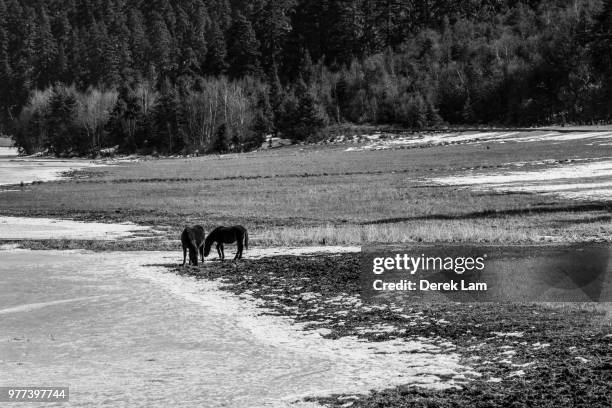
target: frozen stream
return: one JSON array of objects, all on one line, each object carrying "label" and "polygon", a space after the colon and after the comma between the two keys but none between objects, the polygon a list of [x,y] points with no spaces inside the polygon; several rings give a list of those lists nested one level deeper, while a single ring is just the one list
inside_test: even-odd
[{"label": "frozen stream", "polygon": [[102,164],[97,164],[87,160],[71,159],[35,158],[17,156],[17,148],[0,147],[0,186],[18,184],[22,183],[26,184],[38,181],[44,182],[62,179],[62,173],[67,171],[100,166]]},{"label": "frozen stream", "polygon": [[325,395],[335,392],[365,392],[373,388],[387,388],[395,384],[410,383],[427,387],[442,388],[453,385],[452,377],[461,371],[456,354],[442,354],[435,346],[424,343],[363,343],[355,339],[325,340],[317,333],[305,334],[294,329],[282,318],[257,315],[253,303],[218,290],[214,283],[198,281],[169,273],[159,265],[179,262],[179,253],[148,252],[96,253],[81,251],[30,251],[5,247],[0,254],[0,385],[70,386],[70,406],[147,406],[248,407],[287,406],[301,397],[309,395]]}]

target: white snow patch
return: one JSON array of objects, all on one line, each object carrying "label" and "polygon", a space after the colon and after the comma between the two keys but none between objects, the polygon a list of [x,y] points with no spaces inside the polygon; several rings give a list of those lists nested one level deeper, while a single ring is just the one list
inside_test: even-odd
[{"label": "white snow patch", "polygon": [[526,362],[528,363],[518,364],[512,364],[513,367],[519,368],[523,368],[528,367],[535,364],[535,362]]},{"label": "white snow patch", "polygon": [[573,140],[596,139],[608,140],[612,139],[612,132],[569,132],[567,133],[552,132],[543,134],[530,136],[524,136],[505,139],[508,140],[522,142],[530,142],[553,141],[568,141]]},{"label": "white snow patch", "polygon": [[443,133],[426,133],[406,135],[385,135],[385,138],[371,136],[366,138],[370,143],[362,146],[346,148],[347,152],[353,151],[384,150],[402,147],[432,146],[449,144],[468,143],[487,143],[491,142],[504,143],[509,141],[521,143],[530,142],[543,142],[547,141],[560,142],[591,139],[598,145],[607,145],[612,138],[612,132],[570,132],[566,133],[556,132],[545,132],[535,130],[531,132],[507,131]]},{"label": "white snow patch", "polygon": [[452,379],[442,380],[439,376],[447,378],[466,372],[466,367],[459,365],[459,355],[455,353],[443,353],[439,347],[422,339],[417,341],[403,341],[393,340],[378,342],[369,342],[353,336],[332,340],[322,338],[319,331],[301,330],[307,323],[295,323],[288,317],[263,315],[256,303],[242,300],[238,296],[219,290],[220,281],[204,281],[167,274],[148,274],[148,278],[167,288],[177,295],[208,308],[213,312],[227,315],[230,320],[237,321],[245,329],[250,331],[256,340],[272,345],[334,359],[335,369],[347,374],[351,379],[351,384],[341,389],[328,389],[322,394],[329,394],[335,392],[362,392],[367,389],[383,389],[403,384],[411,384],[427,388],[442,389],[459,386],[458,382]]},{"label": "white snow patch", "polygon": [[538,170],[524,171],[508,171],[501,173],[472,173],[433,178],[431,181],[445,185],[464,186],[477,190],[490,190],[502,192],[525,192],[547,194],[552,194],[572,199],[610,200],[612,193],[612,159],[582,163],[572,163],[543,168]]},{"label": "white snow patch", "polygon": [[590,362],[590,360],[580,356],[578,356],[574,358],[582,363],[586,363]]},{"label": "white snow patch", "polygon": [[548,343],[543,343],[537,342],[532,345],[532,346],[534,350],[537,350],[549,347],[551,345]]},{"label": "white snow patch", "polygon": [[27,184],[34,182],[44,182],[65,179],[61,174],[66,171],[103,166],[103,164],[84,160],[70,159],[72,160],[51,159],[13,158],[2,158],[0,161],[0,185],[9,185],[22,183]]},{"label": "white snow patch", "polygon": [[150,231],[150,227],[139,226],[132,223],[112,224],[43,218],[9,217],[0,216],[0,239],[21,240],[33,239],[34,240],[49,239],[100,240],[113,240],[132,237],[134,232]]},{"label": "white snow patch", "polygon": [[256,259],[269,256],[290,255],[298,256],[305,255],[311,255],[319,253],[347,253],[360,252],[361,247],[353,246],[309,246],[307,247],[258,247],[250,248],[244,252],[243,256],[252,259]]},{"label": "white snow patch", "polygon": [[18,156],[18,149],[14,147],[0,147],[0,156],[7,157],[14,157]]},{"label": "white snow patch", "polygon": [[521,377],[525,375],[526,374],[524,370],[518,370],[509,374],[508,377]]},{"label": "white snow patch", "polygon": [[[3,254],[0,267],[5,295],[14,291],[23,298],[20,304],[100,296],[100,299],[53,305],[53,309],[42,309],[0,319],[0,331],[6,337],[26,337],[32,341],[14,341],[0,357],[5,363],[2,377],[13,384],[36,380],[44,384],[55,378],[63,378],[73,386],[79,406],[95,406],[101,399],[112,405],[122,405],[127,390],[137,405],[154,406],[163,400],[174,406],[287,407],[306,395],[355,394],[406,384],[429,388],[447,388],[465,383],[461,376],[478,376],[459,363],[459,355],[452,353],[443,353],[426,339],[372,343],[354,338],[331,340],[322,338],[319,331],[300,331],[290,318],[263,315],[254,303],[218,289],[221,282],[205,282],[167,272],[163,265],[180,262],[177,252],[110,252],[17,250]],[[4,307],[14,307],[20,303],[9,302]],[[294,406],[316,406],[298,403]]]},{"label": "white snow patch", "polygon": [[305,292],[300,295],[301,299],[306,301],[313,300],[319,297],[320,297],[320,295],[316,293],[310,292]]},{"label": "white snow patch", "polygon": [[463,185],[467,186],[472,185],[491,185],[521,182],[547,182],[559,180],[565,180],[578,179],[590,177],[608,177],[612,176],[612,160],[604,160],[604,161],[575,164],[570,164],[544,168],[545,169],[530,171],[514,171],[503,173],[490,173],[461,175],[435,178],[431,180],[444,184],[450,184],[459,186]]},{"label": "white snow patch", "polygon": [[66,299],[59,300],[46,302],[32,303],[24,304],[16,306],[3,309],[0,309],[0,315],[27,312],[35,310],[63,304],[70,303],[85,301],[96,300],[100,298],[100,296],[89,296],[87,297],[82,297]]}]

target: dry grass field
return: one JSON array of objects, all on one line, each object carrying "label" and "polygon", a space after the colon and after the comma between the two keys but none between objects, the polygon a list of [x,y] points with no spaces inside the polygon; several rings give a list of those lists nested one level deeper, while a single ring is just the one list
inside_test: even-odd
[{"label": "dry grass field", "polygon": [[247,154],[133,161],[119,161],[107,167],[89,169],[75,173],[76,180],[30,185],[0,194],[0,215],[69,217],[88,220],[131,221],[142,224],[167,226],[168,236],[173,238],[183,225],[197,222],[206,225],[241,223],[250,228],[256,243],[266,245],[351,244],[406,242],[556,242],[612,239],[611,202],[606,200],[570,199],[553,194],[540,194],[532,192],[508,192],[436,183],[433,179],[474,174],[502,174],[517,170],[535,172],[599,161],[612,155],[610,146],[590,144],[580,138],[565,141],[507,142],[468,143],[395,149],[347,151],[347,144],[323,146],[296,146]]},{"label": "dry grass field", "polygon": [[282,316],[308,330],[320,330],[329,341],[350,338],[371,342],[393,341],[403,347],[421,339],[448,346],[471,374],[457,377],[462,389],[428,390],[408,384],[368,393],[329,396],[312,400],[331,407],[567,406],[610,407],[610,303],[509,304],[503,303],[427,303],[400,296],[380,303],[360,302],[359,254],[337,253],[312,256],[290,255],[288,248],[271,248],[283,256],[256,257],[252,251],[240,262],[207,262],[197,267],[179,267],[178,235],[185,224],[202,223],[208,231],[213,225],[240,223],[248,227],[253,246],[285,246],[387,243],[532,243],[543,244],[593,241],[612,242],[612,202],[606,197],[612,177],[612,146],[606,138],[597,142],[576,136],[562,140],[499,140],[438,144],[392,145],[386,140],[365,140],[355,143],[287,147],[239,155],[109,161],[108,166],[74,171],[72,179],[21,186],[4,186],[0,192],[0,215],[64,218],[106,222],[128,221],[155,227],[154,232],[141,231],[136,240],[20,240],[19,246],[32,249],[171,250],[178,258],[161,265],[171,272],[206,280],[220,278],[223,290],[257,301],[263,315]]}]

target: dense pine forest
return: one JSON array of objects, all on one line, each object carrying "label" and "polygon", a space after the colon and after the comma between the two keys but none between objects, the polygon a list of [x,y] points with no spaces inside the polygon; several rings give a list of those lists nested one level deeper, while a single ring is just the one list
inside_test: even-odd
[{"label": "dense pine forest", "polygon": [[94,154],[104,148],[118,146],[122,152],[177,153],[243,151],[258,147],[267,134],[276,134],[299,141],[323,137],[327,126],[345,123],[395,125],[415,129],[446,124],[529,125],[608,122],[612,115],[612,3],[596,0],[320,0],[0,0],[0,132],[12,136],[24,153],[44,151],[54,154]]}]

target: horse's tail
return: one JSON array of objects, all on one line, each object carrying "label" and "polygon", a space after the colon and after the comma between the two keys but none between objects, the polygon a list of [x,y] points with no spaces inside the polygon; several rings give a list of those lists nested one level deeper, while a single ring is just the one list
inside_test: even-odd
[{"label": "horse's tail", "polygon": [[249,250],[248,249],[248,233],[245,229],[244,240],[244,241],[245,249]]}]

